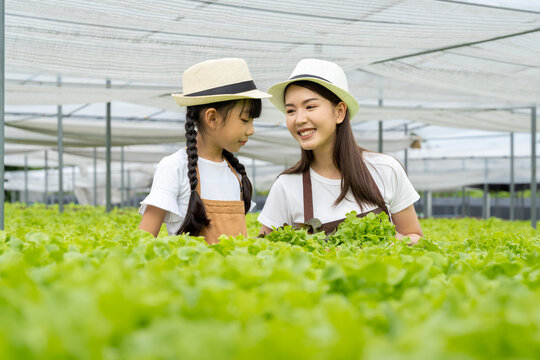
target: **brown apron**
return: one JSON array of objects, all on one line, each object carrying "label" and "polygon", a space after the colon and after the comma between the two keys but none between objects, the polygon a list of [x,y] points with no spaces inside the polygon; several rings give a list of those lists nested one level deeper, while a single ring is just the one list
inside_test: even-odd
[{"label": "brown apron", "polygon": [[[207,243],[211,245],[219,242],[218,237],[223,234],[230,236],[236,236],[240,234],[247,236],[247,227],[244,201],[227,201],[203,199],[201,198],[206,210],[206,214],[210,222],[209,226],[202,229],[199,236],[204,236]],[[229,167],[239,182],[241,190],[241,198],[243,198],[243,192],[241,180],[227,160]],[[197,174],[198,182],[196,191],[201,195],[201,183],[197,166]]]},{"label": "brown apron", "polygon": [[[311,181],[310,171],[309,169],[303,173],[303,190],[304,212],[304,222],[306,223],[314,217],[313,204],[312,184]],[[341,222],[345,221],[345,218],[322,224],[320,229],[324,231],[327,235],[335,231]],[[378,207],[370,211],[359,214],[356,216],[359,218],[365,217],[367,214],[371,213],[378,214],[384,211],[388,214],[388,210],[385,206],[384,210],[380,207]],[[376,190],[380,193],[379,189]]]}]

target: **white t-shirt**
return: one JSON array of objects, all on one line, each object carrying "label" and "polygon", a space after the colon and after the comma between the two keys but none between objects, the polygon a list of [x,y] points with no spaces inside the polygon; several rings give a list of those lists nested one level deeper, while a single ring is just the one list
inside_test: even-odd
[{"label": "white t-shirt", "polygon": [[[187,154],[184,148],[160,160],[156,168],[150,193],[141,203],[139,211],[141,215],[145,212],[147,205],[151,205],[167,211],[164,221],[169,235],[176,234],[180,227],[187,211],[191,190],[188,177]],[[226,161],[216,162],[199,157],[198,162],[199,173],[201,181],[201,195],[202,199],[229,201],[236,201],[241,200],[240,183]]]},{"label": "white t-shirt", "polygon": [[[383,198],[390,213],[393,214],[403,210],[417,201],[420,197],[413,187],[400,163],[394,158],[388,155],[378,153],[364,152],[363,158]],[[278,227],[284,224],[304,223],[304,207],[302,174],[284,174],[277,178],[270,191],[263,209],[257,220],[267,227]],[[365,204],[362,210],[356,201],[350,189],[344,199],[337,206],[332,205],[341,193],[341,180],[325,178],[310,169],[314,213],[314,217],[325,223],[341,219],[348,213],[354,210],[358,213],[374,210],[376,206],[369,204]]]}]

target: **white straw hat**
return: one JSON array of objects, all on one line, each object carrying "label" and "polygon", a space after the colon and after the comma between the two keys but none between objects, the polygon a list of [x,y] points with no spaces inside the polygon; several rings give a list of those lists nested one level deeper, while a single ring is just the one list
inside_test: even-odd
[{"label": "white straw hat", "polygon": [[272,96],[257,89],[249,70],[247,64],[244,59],[236,58],[223,58],[221,59],[209,60],[201,62],[192,66],[184,71],[182,79],[183,85],[183,94],[171,94],[179,106],[188,106],[205,104],[230,100],[247,99],[259,99],[272,97]]},{"label": "white straw hat", "polygon": [[297,64],[288,81],[278,83],[272,86],[268,91],[272,96],[270,100],[279,110],[285,113],[284,95],[284,91],[287,85],[291,83],[304,80],[318,83],[331,91],[339,97],[347,106],[351,120],[358,111],[359,107],[358,101],[348,91],[348,84],[346,76],[342,68],[338,65],[332,62],[318,59],[303,59]]}]

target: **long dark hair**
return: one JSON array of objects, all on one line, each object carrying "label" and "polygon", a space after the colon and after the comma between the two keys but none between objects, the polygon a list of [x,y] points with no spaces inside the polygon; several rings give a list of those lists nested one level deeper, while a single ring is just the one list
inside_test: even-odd
[{"label": "long dark hair", "polygon": [[[196,191],[198,182],[197,177],[197,164],[198,158],[196,142],[197,130],[204,133],[204,127],[201,120],[201,116],[208,108],[213,108],[227,121],[231,111],[237,103],[241,102],[243,107],[249,106],[249,118],[256,118],[260,116],[262,105],[261,99],[242,99],[192,106],[187,107],[185,127],[186,145],[186,149],[188,160],[188,175],[191,191],[187,212],[183,222],[177,234],[188,233],[193,236],[198,236],[203,228],[210,224],[204,205],[200,196]],[[245,168],[233,154],[224,149],[222,153],[225,158],[231,165],[241,176],[243,200],[246,214],[251,207],[252,189],[252,185],[246,173]]]},{"label": "long dark hair", "polygon": [[[363,152],[369,151],[357,145],[353,134],[350,122],[349,110],[347,109],[344,119],[341,123],[336,125],[336,137],[333,154],[333,160],[334,164],[340,172],[342,177],[341,182],[341,193],[334,203],[334,206],[338,204],[345,198],[349,188],[351,189],[356,201],[359,205],[363,213],[365,203],[376,205],[382,209],[389,215],[385,202],[363,159]],[[290,84],[285,88],[284,97],[289,85],[294,85],[304,87],[318,94],[336,105],[343,101],[335,94],[323,86],[310,81],[299,81]],[[311,163],[314,159],[313,151],[301,149],[301,157],[300,161],[290,168],[284,171],[282,174],[293,174],[302,173],[309,170]]]}]

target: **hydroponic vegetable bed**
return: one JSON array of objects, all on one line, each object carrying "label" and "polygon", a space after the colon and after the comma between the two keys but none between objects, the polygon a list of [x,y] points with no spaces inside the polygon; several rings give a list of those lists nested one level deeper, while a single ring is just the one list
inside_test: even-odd
[{"label": "hydroponic vegetable bed", "polygon": [[185,236],[167,237],[164,228],[157,239],[137,229],[140,218],[134,209],[106,214],[102,208],[70,206],[60,215],[55,207],[6,205],[6,232],[0,232],[0,359],[391,359],[395,358],[462,359],[537,358],[540,353],[540,241],[537,232],[525,222],[507,222],[495,219],[422,220],[425,237],[414,247],[392,239],[393,230],[387,220],[374,217],[362,221],[350,219],[333,236],[309,235],[303,230],[282,229],[264,238],[255,238],[259,229],[254,215],[248,215],[250,238],[223,238],[219,244],[209,247],[202,239]]}]

